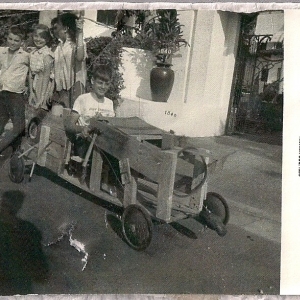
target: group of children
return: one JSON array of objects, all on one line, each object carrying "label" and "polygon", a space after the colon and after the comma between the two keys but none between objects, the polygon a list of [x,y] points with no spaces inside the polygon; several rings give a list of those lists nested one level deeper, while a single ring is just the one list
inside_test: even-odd
[{"label": "group of children", "polygon": [[[53,19],[51,23],[52,35],[50,29],[45,25],[39,24],[34,27],[32,38],[34,46],[30,51],[25,51],[22,46],[26,36],[18,26],[12,26],[9,30],[7,37],[7,46],[0,51],[0,135],[2,135],[7,122],[11,119],[14,128],[0,139],[0,154],[11,144],[16,148],[20,143],[21,137],[25,129],[25,111],[26,103],[36,109],[43,109],[48,110],[56,105],[60,105],[66,108],[73,108],[75,116],[75,123],[70,125],[71,130],[85,134],[88,123],[88,119],[98,114],[106,116],[114,116],[113,102],[104,96],[109,88],[112,76],[112,70],[106,65],[95,66],[92,77],[91,84],[92,89],[90,93],[85,93],[86,79],[86,69],[85,65],[86,51],[83,39],[83,19],[71,13],[64,13]],[[52,41],[54,37],[59,42],[53,47]]]}]

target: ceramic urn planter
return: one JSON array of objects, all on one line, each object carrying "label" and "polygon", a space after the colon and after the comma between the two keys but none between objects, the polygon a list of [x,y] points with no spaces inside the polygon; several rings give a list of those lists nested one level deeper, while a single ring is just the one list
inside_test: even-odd
[{"label": "ceramic urn planter", "polygon": [[150,84],[152,99],[152,101],[159,102],[167,102],[172,90],[174,82],[174,71],[170,68],[170,64],[157,64],[157,66],[152,69],[150,75]]}]

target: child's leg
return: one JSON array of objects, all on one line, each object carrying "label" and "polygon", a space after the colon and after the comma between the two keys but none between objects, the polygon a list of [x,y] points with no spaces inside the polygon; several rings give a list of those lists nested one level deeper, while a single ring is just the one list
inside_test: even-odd
[{"label": "child's leg", "polygon": [[4,129],[9,119],[9,113],[7,109],[7,104],[6,106],[7,99],[4,97],[3,92],[0,92],[0,134],[1,136],[4,131]]},{"label": "child's leg", "polygon": [[75,156],[79,156],[80,158],[84,159],[86,154],[89,147],[89,142],[85,139],[81,138],[77,138],[77,139],[74,143],[74,154]]},{"label": "child's leg", "polygon": [[22,94],[13,93],[5,91],[6,97],[8,111],[13,124],[13,129],[9,132],[5,136],[0,142],[0,152],[7,148],[10,144],[14,142],[15,147],[21,143],[21,139],[25,129],[25,101]]},{"label": "child's leg", "polygon": [[107,163],[109,167],[109,175],[110,183],[114,185],[116,185],[121,182],[121,177],[119,165],[119,160],[117,159],[113,156],[108,153],[105,153],[105,157],[106,157],[105,163]]}]

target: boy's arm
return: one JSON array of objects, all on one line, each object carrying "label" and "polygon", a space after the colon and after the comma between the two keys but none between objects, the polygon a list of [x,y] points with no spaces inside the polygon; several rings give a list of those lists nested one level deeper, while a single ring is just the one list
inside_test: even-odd
[{"label": "boy's arm", "polygon": [[83,126],[81,126],[77,125],[78,120],[80,116],[78,112],[73,110],[70,114],[71,115],[66,116],[64,120],[64,125],[65,129],[67,132],[75,135],[81,133],[83,129]]},{"label": "boy's arm", "polygon": [[32,87],[33,85],[32,80],[32,76],[30,68],[30,54],[27,52],[25,52],[25,65],[29,66],[28,67],[28,71],[26,77],[26,81],[25,86],[24,93],[28,98],[28,102],[29,100],[30,95],[33,95],[33,91]]},{"label": "boy's arm", "polygon": [[83,38],[83,18],[81,18],[76,21],[77,31],[77,42],[76,57],[77,61],[83,61],[85,57],[85,52]]},{"label": "boy's arm", "polygon": [[29,93],[29,98],[28,100],[30,104],[32,98],[34,97],[33,92],[33,83],[31,70],[29,68],[28,74],[28,78],[29,92],[28,89],[26,93],[28,96],[28,91]]},{"label": "boy's arm", "polygon": [[44,98],[46,95],[50,79],[51,73],[52,68],[54,60],[50,55],[47,55],[44,59],[44,75],[42,79],[41,87],[41,91],[42,99],[41,103],[44,103]]},{"label": "boy's arm", "polygon": [[79,99],[77,98],[74,104],[74,108],[71,112],[70,115],[66,116],[64,120],[64,126],[66,131],[70,134],[76,135],[80,134],[84,137],[86,137],[88,136],[90,132],[90,128],[87,126],[82,126],[78,125],[78,121],[80,117],[80,113],[76,110],[76,106],[79,111],[80,111],[80,101],[78,101]]},{"label": "boy's arm", "polygon": [[0,71],[1,73],[3,62],[3,51],[7,48],[5,47],[0,47]]}]

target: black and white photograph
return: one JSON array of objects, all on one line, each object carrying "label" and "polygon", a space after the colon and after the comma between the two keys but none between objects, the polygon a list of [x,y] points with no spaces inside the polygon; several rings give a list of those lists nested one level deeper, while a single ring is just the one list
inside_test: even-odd
[{"label": "black and white photograph", "polygon": [[[280,9],[244,11],[239,10],[188,8],[177,6],[147,7],[105,6],[99,3],[91,7],[47,9],[0,9],[0,296],[71,294],[128,295],[123,299],[138,299],[139,295],[153,295],[148,299],[156,299],[154,295],[181,295],[182,299],[196,299],[199,294],[218,300],[218,295],[253,295],[259,297],[281,294],[283,133],[284,117],[284,35],[285,11]],[[298,166],[298,155],[293,165]]]}]

